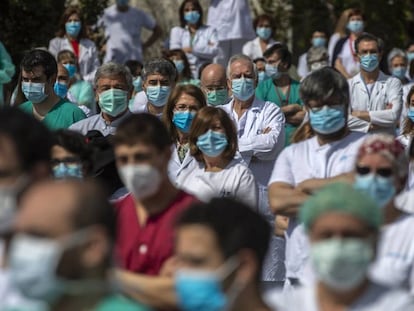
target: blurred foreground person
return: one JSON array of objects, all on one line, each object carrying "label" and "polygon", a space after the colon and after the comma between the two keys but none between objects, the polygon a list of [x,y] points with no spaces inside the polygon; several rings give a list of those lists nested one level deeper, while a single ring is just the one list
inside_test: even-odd
[{"label": "blurred foreground person", "polygon": [[196,205],[185,211],[179,219],[176,226],[176,251],[177,269],[174,275],[176,292],[180,310],[187,311],[217,311],[221,310],[254,311],[264,311],[271,310],[262,299],[259,286],[263,261],[267,250],[270,234],[270,228],[266,220],[245,205],[228,199],[214,199],[209,203]]},{"label": "blurred foreground person", "polygon": [[105,195],[95,183],[87,181],[70,180],[72,181],[47,181],[33,185],[23,195],[20,202],[20,207],[14,226],[15,234],[12,240],[9,259],[10,272],[12,281],[25,297],[46,302],[49,308],[44,310],[148,310],[145,308],[134,307],[135,303],[122,297],[113,295],[113,285],[109,276],[109,270],[112,265],[112,249],[116,231],[116,219],[113,208],[108,202]]},{"label": "blurred foreground person", "polygon": [[300,217],[310,238],[310,257],[317,281],[313,284],[291,291],[269,295],[269,301],[280,311],[356,310],[361,311],[369,310],[386,311],[399,310],[404,311],[414,309],[413,299],[408,293],[401,290],[392,290],[369,280],[367,276],[369,264],[375,259],[376,244],[382,220],[382,212],[369,197],[349,185],[339,183],[330,185],[315,195],[302,206],[300,213]]}]

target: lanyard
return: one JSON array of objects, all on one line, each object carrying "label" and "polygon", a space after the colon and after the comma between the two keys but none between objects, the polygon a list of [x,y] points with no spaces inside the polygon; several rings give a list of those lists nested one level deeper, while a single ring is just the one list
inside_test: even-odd
[{"label": "lanyard", "polygon": [[358,60],[353,47],[353,43],[350,37],[349,38],[349,46],[354,62],[357,63],[358,61]]},{"label": "lanyard", "polygon": [[291,84],[289,83],[287,92],[286,93],[285,99],[282,98],[283,92],[282,95],[280,94],[278,86],[275,85],[276,93],[280,101],[281,105],[281,107],[287,105],[289,102],[290,92]]}]

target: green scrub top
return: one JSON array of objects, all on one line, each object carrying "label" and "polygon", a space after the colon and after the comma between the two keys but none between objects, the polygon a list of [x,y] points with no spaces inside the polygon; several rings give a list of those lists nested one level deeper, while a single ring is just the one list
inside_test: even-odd
[{"label": "green scrub top", "polygon": [[[86,116],[83,111],[74,104],[68,101],[61,99],[46,115],[42,121],[43,124],[51,130],[65,129],[77,122],[86,118]],[[27,101],[19,106],[20,109],[29,114],[33,116],[33,104],[31,101]]]},{"label": "green scrub top", "polygon": [[92,84],[86,81],[81,80],[77,80],[69,89],[69,93],[76,99],[76,104],[79,106],[83,105],[89,108],[90,109],[92,109],[95,104],[95,95]]},{"label": "green scrub top", "polygon": [[[287,99],[288,104],[292,104],[296,103],[303,106],[303,103],[299,96],[300,82],[291,79],[290,89],[289,93],[289,97],[290,98],[286,99],[286,95],[281,92],[278,94],[275,86],[272,79],[267,79],[258,84],[256,91],[256,97],[262,100],[272,102],[281,107],[282,105],[281,99],[285,102]],[[291,142],[291,138],[297,127],[286,122],[285,127],[285,146],[288,146]]]},{"label": "green scrub top", "polygon": [[114,296],[110,296],[102,301],[97,307],[92,310],[94,311],[146,311],[150,311],[151,309],[137,302],[120,295],[112,295]]}]

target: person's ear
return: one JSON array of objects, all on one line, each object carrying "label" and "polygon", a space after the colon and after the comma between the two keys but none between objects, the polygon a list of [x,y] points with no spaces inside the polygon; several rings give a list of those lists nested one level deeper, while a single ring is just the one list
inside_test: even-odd
[{"label": "person's ear", "polygon": [[231,79],[227,79],[227,87],[230,92],[232,89],[232,83]]},{"label": "person's ear", "polygon": [[243,249],[238,252],[239,266],[236,272],[235,278],[235,282],[240,283],[238,284],[246,285],[258,279],[258,274],[260,274],[259,268],[259,264],[258,259],[255,253],[250,249]]}]

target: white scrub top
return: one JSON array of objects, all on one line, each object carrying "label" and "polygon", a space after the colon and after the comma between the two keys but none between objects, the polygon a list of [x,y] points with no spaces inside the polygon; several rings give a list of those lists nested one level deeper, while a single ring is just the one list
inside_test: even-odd
[{"label": "white scrub top", "polygon": [[119,118],[109,123],[103,118],[101,113],[82,120],[75,123],[70,126],[69,129],[80,133],[86,135],[89,131],[96,130],[100,131],[103,136],[114,135],[116,130],[120,123],[131,115],[131,113],[129,110]]},{"label": "white scrub top", "polygon": [[218,32],[218,37],[219,41],[242,39],[251,40],[256,36],[253,30],[252,21],[248,0],[210,0],[210,3],[208,11],[207,24],[216,28]]},{"label": "white scrub top", "polygon": [[177,179],[178,187],[183,189],[187,192],[192,194],[202,201],[207,202],[216,197],[230,197],[246,204],[254,209],[257,205],[256,184],[253,174],[245,164],[242,159],[235,157],[224,169],[218,172],[206,172],[204,163],[197,162],[198,165],[191,166],[183,169]]},{"label": "white scrub top", "polygon": [[298,74],[301,78],[303,78],[307,76],[309,72],[307,61],[307,53],[304,53],[299,57],[297,70]]},{"label": "white scrub top", "polygon": [[[263,57],[263,52],[260,45],[260,39],[261,38],[257,37],[256,38],[252,40],[245,43],[242,49],[242,53],[250,57],[252,60]],[[271,38],[268,43],[266,49],[270,48],[273,45],[280,42],[277,42]]]},{"label": "white scrub top", "polygon": [[348,125],[351,130],[361,131],[367,133],[371,124],[386,127],[378,131],[394,135],[396,126],[399,120],[402,107],[402,85],[400,79],[386,75],[380,71],[378,78],[372,87],[372,91],[369,92],[360,74],[348,80],[350,92],[350,109],[357,111],[369,111],[371,122],[369,122],[350,116],[348,120]]},{"label": "white scrub top", "polygon": [[[372,283],[365,291],[353,304],[346,309],[348,311],[403,311],[414,310],[414,302],[412,297],[405,291],[397,289],[391,289],[384,286]],[[265,295],[265,300],[270,307],[278,311],[320,311],[319,303],[317,300],[317,284],[313,284],[306,287],[301,287],[291,291],[284,291],[276,290]]]},{"label": "white scrub top", "polygon": [[105,34],[108,39],[106,46],[106,52],[104,62],[113,61],[122,64],[129,60],[137,60],[142,62],[143,58],[141,35],[141,29],[144,28],[151,30],[155,29],[156,21],[150,16],[143,11],[130,6],[126,12],[121,12],[117,10],[116,4],[104,9],[104,13],[97,25],[105,27]]},{"label": "white scrub top", "polygon": [[[306,180],[314,178],[327,178],[353,171],[358,150],[363,141],[364,133],[351,132],[346,136],[338,141],[323,145],[319,144],[316,136],[301,142],[287,146],[280,154],[275,164],[269,183],[282,182],[296,187],[300,183]],[[303,226],[298,223],[296,217],[291,217],[289,223],[286,233],[286,277],[293,278],[298,278],[302,283],[306,283],[305,268],[309,255],[309,247],[306,235]]]},{"label": "white scrub top", "polygon": [[[95,43],[88,39],[84,38],[79,40],[79,56],[78,60],[79,68],[79,73],[83,80],[93,83],[94,81],[95,74],[100,64],[98,53]],[[56,37],[49,42],[49,51],[56,59],[59,52],[63,50],[68,50],[74,52],[72,45],[69,41],[67,37]]]},{"label": "white scrub top", "polygon": [[188,47],[192,47],[192,53],[186,53],[187,58],[191,68],[193,78],[198,78],[198,72],[201,65],[208,62],[212,62],[214,57],[218,54],[218,37],[216,29],[212,27],[202,25],[196,32],[193,38],[191,38],[191,34],[187,27],[183,28],[178,26],[171,29],[170,36],[170,49],[182,49]]},{"label": "white scrub top", "polygon": [[360,69],[360,64],[358,60],[359,59],[354,58],[354,42],[352,42],[349,37],[344,43],[341,51],[336,58],[340,59],[347,73],[352,77],[359,73]]},{"label": "white scrub top", "polygon": [[[238,139],[239,151],[253,173],[258,184],[260,185],[267,186],[276,158],[284,146],[285,133],[284,132],[285,118],[280,108],[274,103],[260,100],[255,98],[251,106],[243,115],[239,120],[233,109],[234,99],[227,104],[219,107],[225,110],[233,121],[236,127]],[[263,134],[263,130],[269,127],[271,130],[269,133]]]},{"label": "white scrub top", "polygon": [[414,217],[412,214],[403,214],[400,218],[393,222],[382,227],[377,250],[377,257],[370,270],[370,275],[371,279],[379,283],[395,287],[402,287],[410,291],[414,295]]}]

